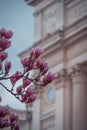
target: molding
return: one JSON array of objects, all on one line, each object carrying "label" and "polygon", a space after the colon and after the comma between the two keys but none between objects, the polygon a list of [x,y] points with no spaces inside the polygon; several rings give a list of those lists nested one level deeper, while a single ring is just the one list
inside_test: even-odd
[{"label": "molding", "polygon": [[64,38],[65,46],[67,46],[67,45],[75,43],[75,41],[79,40],[80,39],[85,36],[87,36],[87,25],[82,26],[84,27],[78,29],[72,33],[70,33],[70,34],[65,36]]},{"label": "molding", "polygon": [[[75,32],[79,32],[77,31],[84,29],[82,28],[87,27],[87,16],[83,16],[85,17],[82,17],[73,23],[69,25],[64,28],[64,36],[66,36],[70,34],[70,32],[72,36],[72,31],[74,33]],[[69,35],[68,37],[70,37]]]},{"label": "molding", "polygon": [[45,113],[42,115],[40,121],[41,119],[41,121],[51,117],[54,116],[55,116],[55,109],[50,111],[49,111]]},{"label": "molding", "polygon": [[64,1],[65,7],[66,8],[68,9],[74,7],[75,5],[79,5],[78,4],[83,2],[84,1],[86,0],[64,0],[65,2]]},{"label": "molding", "polygon": [[[53,43],[60,40],[61,38],[59,34],[59,33],[58,29],[57,31],[54,31],[56,32],[52,34],[48,34],[45,38],[43,38],[40,40],[36,42],[34,42],[34,46],[42,46],[43,44],[43,48],[45,43],[46,45],[44,46],[46,46],[50,41],[52,45]],[[54,42],[54,40],[55,40],[55,41]],[[45,47],[45,48],[46,48],[47,47]]]},{"label": "molding", "polygon": [[64,3],[65,5],[73,1],[71,0],[64,0]]},{"label": "molding", "polygon": [[52,4],[56,2],[58,2],[58,0],[41,0],[43,1],[39,0],[41,2],[38,2],[38,4],[35,8],[36,11],[34,12],[41,11],[42,11],[46,8]]},{"label": "molding", "polygon": [[28,4],[26,5],[32,5],[33,6],[37,4],[37,3],[41,1],[39,0],[26,0],[24,1]]},{"label": "molding", "polygon": [[57,1],[55,0],[51,0],[45,1],[45,0],[41,2],[36,8],[36,12],[40,10],[42,11],[50,5],[54,3],[55,2]]}]

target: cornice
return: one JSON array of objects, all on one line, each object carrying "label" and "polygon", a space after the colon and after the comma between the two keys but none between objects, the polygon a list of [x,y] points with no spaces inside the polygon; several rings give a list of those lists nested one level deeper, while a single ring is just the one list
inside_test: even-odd
[{"label": "cornice", "polygon": [[69,8],[67,9],[74,7],[76,5],[77,5],[82,2],[86,0],[64,0],[64,2],[65,8]]},{"label": "cornice", "polygon": [[87,37],[87,25],[84,25],[83,27],[76,30],[70,34],[65,36],[63,40],[64,40],[65,44],[65,46],[70,45],[76,43],[75,41],[80,40],[80,39],[85,37],[86,35]]},{"label": "cornice", "polygon": [[71,2],[71,0],[64,0],[64,3],[65,5]]},{"label": "cornice", "polygon": [[52,111],[49,111],[45,113],[42,114],[44,115],[41,115],[41,120],[40,118],[41,121],[46,119],[55,115],[55,110],[50,110]]},{"label": "cornice", "polygon": [[72,24],[65,27],[64,28],[64,38],[66,39],[70,37],[84,29],[87,28],[87,16],[85,16],[79,19],[75,22]]},{"label": "cornice", "polygon": [[27,4],[28,5],[34,6],[35,5],[39,2],[41,1],[39,0],[25,0],[25,1]]},{"label": "cornice", "polygon": [[40,13],[42,13],[44,9],[45,11],[46,7],[47,9],[49,5],[50,6],[55,3],[59,1],[57,0],[44,0],[37,3],[39,4],[35,7],[35,11],[33,15],[35,15],[39,12]]},{"label": "cornice", "polygon": [[58,41],[62,38],[61,37],[59,33],[59,30],[56,30],[53,34],[49,34],[45,37],[36,42],[34,42],[34,46],[43,46],[43,48],[45,43],[47,46],[50,41],[52,45],[54,41],[55,42]]}]

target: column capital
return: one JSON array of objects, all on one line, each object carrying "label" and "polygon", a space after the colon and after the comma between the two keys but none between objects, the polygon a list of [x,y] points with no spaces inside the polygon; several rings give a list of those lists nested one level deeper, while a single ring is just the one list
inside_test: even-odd
[{"label": "column capital", "polygon": [[77,63],[77,65],[76,63],[70,71],[69,74],[71,77],[73,82],[85,82],[86,81],[87,73],[87,64],[83,64]]},{"label": "column capital", "polygon": [[61,69],[57,74],[56,82],[57,80],[57,82],[61,81],[65,81],[65,80],[70,78],[68,74],[67,69],[63,69],[65,68]]},{"label": "column capital", "polygon": [[[87,77],[87,62],[83,62],[85,63],[79,63],[75,64],[72,68],[67,68],[69,69],[62,68],[57,74],[56,82],[58,83],[59,82],[69,80],[75,78],[75,79],[80,79],[81,81],[81,77],[83,81],[83,77]],[[79,78],[77,78],[77,77],[78,77]],[[84,80],[85,80],[85,79],[84,78]]]},{"label": "column capital", "polygon": [[56,85],[56,89],[57,89],[61,88],[66,87],[68,82],[71,82],[71,78],[68,74],[67,69],[62,69],[57,73],[57,77],[55,81]]},{"label": "column capital", "polygon": [[83,74],[86,74],[87,72],[87,65],[86,64],[82,64],[78,63],[74,65],[71,69],[69,74],[71,74],[71,76],[79,76]]}]

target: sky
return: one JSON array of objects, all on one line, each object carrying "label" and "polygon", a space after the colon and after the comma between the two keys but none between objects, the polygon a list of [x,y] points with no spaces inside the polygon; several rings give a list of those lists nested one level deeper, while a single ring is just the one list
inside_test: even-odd
[{"label": "sky", "polygon": [[[8,60],[10,60],[12,63],[11,73],[13,73],[18,70],[22,70],[22,67],[20,63],[20,58],[18,56],[19,53],[25,50],[33,45],[34,41],[34,19],[33,15],[34,11],[34,8],[26,4],[27,3],[23,0],[0,0],[0,28],[6,28],[8,30],[12,30],[13,34],[14,32],[12,39],[12,46],[7,50],[9,55]],[[13,108],[20,109],[25,109],[25,104],[21,103],[18,101],[10,94],[0,86],[0,92],[2,96],[3,101],[1,105],[7,105]],[[4,83],[8,86],[9,86],[9,84],[8,82]]]}]

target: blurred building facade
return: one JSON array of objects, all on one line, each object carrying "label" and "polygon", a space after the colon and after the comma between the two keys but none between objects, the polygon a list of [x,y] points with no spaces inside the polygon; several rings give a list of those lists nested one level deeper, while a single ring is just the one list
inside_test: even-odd
[{"label": "blurred building facade", "polygon": [[[45,88],[37,92],[38,97],[36,101],[33,103],[32,118],[30,118],[30,130],[83,130],[87,130],[87,0],[26,0],[26,3],[34,7],[35,11],[34,15],[35,29],[34,43],[33,47],[38,47],[46,49],[43,55],[43,56],[47,61],[49,65],[51,71],[58,74],[58,75],[57,79]],[[31,48],[29,48],[20,54],[20,58],[24,58],[28,55]],[[23,126],[26,127],[27,123]]]}]

